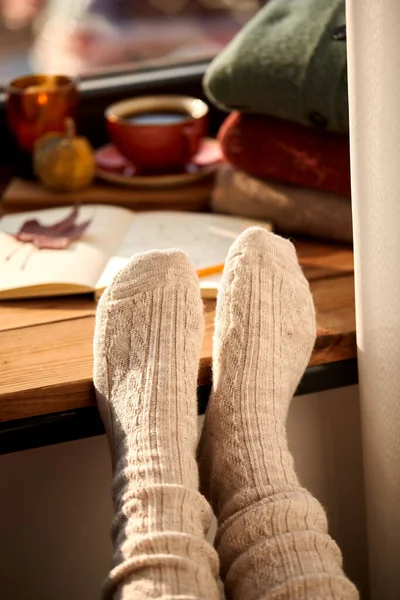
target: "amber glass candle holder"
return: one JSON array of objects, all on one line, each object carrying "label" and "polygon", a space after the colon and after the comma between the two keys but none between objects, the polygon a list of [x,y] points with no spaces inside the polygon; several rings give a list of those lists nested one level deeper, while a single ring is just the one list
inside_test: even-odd
[{"label": "amber glass candle holder", "polygon": [[28,75],[14,80],[6,87],[7,101],[7,115],[9,127],[15,138],[18,148],[25,153],[32,153],[35,141],[48,132],[57,132],[65,130],[65,121],[68,116],[75,119],[77,106],[78,96],[76,85],[76,80],[62,75]]}]

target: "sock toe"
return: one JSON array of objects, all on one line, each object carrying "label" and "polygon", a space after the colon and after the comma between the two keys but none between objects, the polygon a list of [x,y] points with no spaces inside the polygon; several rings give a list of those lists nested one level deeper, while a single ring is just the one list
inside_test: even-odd
[{"label": "sock toe", "polygon": [[294,246],[290,241],[268,231],[261,227],[250,227],[241,234],[233,244],[228,255],[227,262],[228,267],[233,266],[237,267],[240,263],[247,264],[254,266],[257,262],[264,267],[270,267],[278,265],[290,271],[294,274],[302,274],[298,261],[296,251]]},{"label": "sock toe", "polygon": [[111,301],[121,300],[131,296],[137,291],[141,291],[145,288],[153,288],[170,284],[176,285],[177,281],[182,278],[199,288],[198,279],[194,268],[186,254],[182,251],[173,249],[165,251],[152,251],[134,255],[129,261],[118,273],[114,278],[107,290],[107,299]]}]

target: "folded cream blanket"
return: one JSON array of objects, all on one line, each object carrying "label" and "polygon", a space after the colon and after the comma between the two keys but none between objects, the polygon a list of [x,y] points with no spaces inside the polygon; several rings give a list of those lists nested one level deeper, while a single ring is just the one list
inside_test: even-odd
[{"label": "folded cream blanket", "polygon": [[351,202],[348,198],[334,194],[326,192],[271,182],[255,178],[227,164],[221,167],[217,179],[212,200],[212,209],[216,212],[232,214],[271,221],[278,232],[289,234],[298,234],[311,236],[316,238],[348,243],[352,242],[352,225]]}]

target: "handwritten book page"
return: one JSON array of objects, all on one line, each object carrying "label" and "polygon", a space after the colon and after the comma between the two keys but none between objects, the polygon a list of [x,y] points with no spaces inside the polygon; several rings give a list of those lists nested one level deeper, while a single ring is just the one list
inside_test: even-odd
[{"label": "handwritten book page", "polygon": [[[117,271],[123,266],[132,255],[139,252],[177,248],[186,252],[197,270],[224,262],[231,245],[241,232],[250,226],[257,224],[271,230],[270,224],[230,216],[202,213],[192,213],[168,211],[158,211],[155,212],[136,213],[130,228],[125,235],[117,252],[109,260],[97,284],[97,289],[101,292],[108,284]],[[207,277],[201,278],[200,283],[203,297],[215,297],[218,290],[222,275],[217,274]]]},{"label": "handwritten book page", "polygon": [[[129,258],[139,252],[177,248],[185,250],[197,270],[224,262],[230,246],[240,233],[251,225],[260,224],[270,230],[269,224],[230,216],[212,214],[165,211],[136,213],[119,207],[103,205],[85,205],[80,208],[77,224],[91,218],[90,224],[80,239],[71,243],[65,250],[36,249],[32,244],[22,244],[13,237],[27,220],[36,219],[44,225],[53,225],[66,217],[71,212],[71,207],[54,208],[4,216],[0,221],[0,299],[73,294],[93,291],[98,296]],[[200,278],[203,297],[215,297],[221,280],[221,274]]]},{"label": "handwritten book page", "polygon": [[80,223],[88,219],[92,219],[91,223],[80,239],[72,243],[66,250],[36,250],[32,244],[23,244],[10,235],[17,233],[23,223],[30,219],[36,219],[46,225],[51,225],[65,218],[71,212],[71,207],[47,209],[3,216],[0,222],[0,297],[22,297],[48,295],[79,293],[95,290],[97,282],[107,263],[109,257],[115,254],[123,238],[135,217],[134,213],[123,208],[100,205],[84,206],[80,208],[77,222]]}]

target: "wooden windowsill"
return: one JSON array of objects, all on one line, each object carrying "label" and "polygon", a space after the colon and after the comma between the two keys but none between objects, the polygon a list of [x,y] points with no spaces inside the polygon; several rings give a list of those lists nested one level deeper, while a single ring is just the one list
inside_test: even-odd
[{"label": "wooden windowsill", "polygon": [[[2,302],[0,308],[0,361],[2,374],[0,384],[0,432],[31,419],[60,416],[73,412],[76,419],[76,411],[86,411],[95,407],[95,400],[92,379],[92,342],[94,323],[95,302],[89,297],[76,297]],[[310,283],[317,312],[318,335],[309,366],[310,371],[317,366],[326,367],[333,365],[340,380],[340,373],[335,366],[356,358],[353,264],[353,252],[349,247],[299,240],[296,245],[302,267]],[[206,331],[202,350],[199,377],[200,390],[208,390],[211,382],[211,366],[212,342],[215,301],[206,301]],[[328,385],[334,387],[342,384],[338,381]],[[318,390],[321,385],[312,387]],[[348,383],[348,377],[342,383]]]}]

